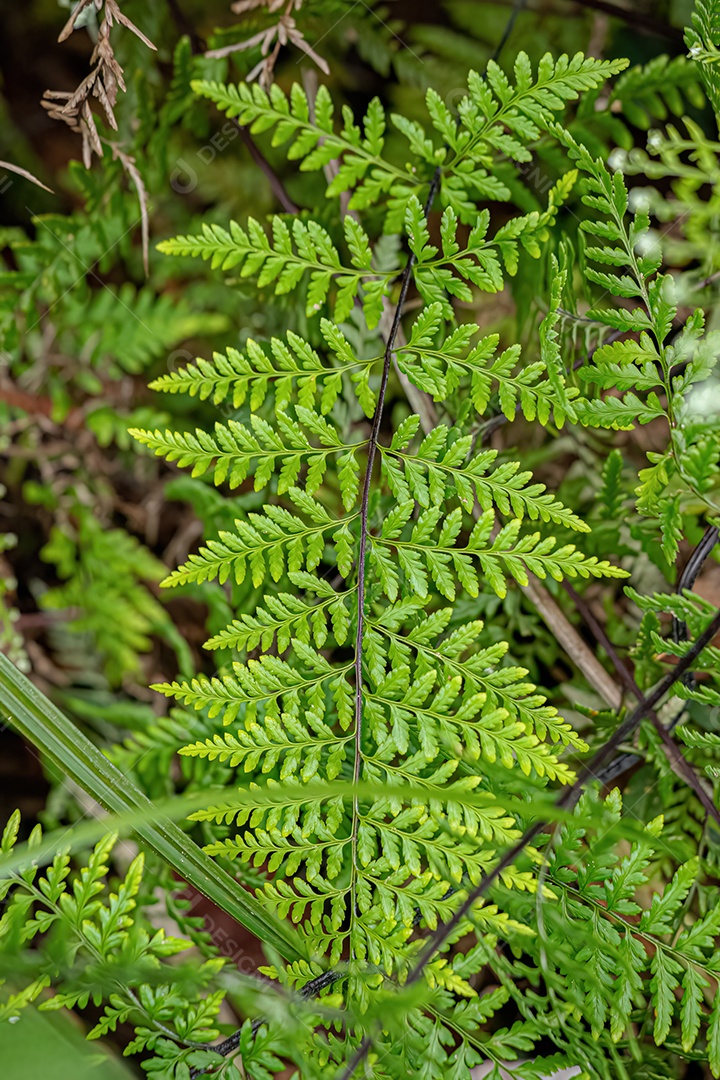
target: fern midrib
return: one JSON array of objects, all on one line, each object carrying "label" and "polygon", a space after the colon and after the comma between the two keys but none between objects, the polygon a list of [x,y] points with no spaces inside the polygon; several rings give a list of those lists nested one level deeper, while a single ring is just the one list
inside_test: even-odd
[{"label": "fern midrib", "polygon": [[[476,134],[471,136],[467,144],[461,151],[456,153],[452,160],[446,166],[449,171],[454,171],[465,158],[472,154],[479,145],[486,140],[495,125],[504,122],[503,118],[511,111],[517,107],[520,102],[529,97],[539,109],[545,108],[537,99],[538,93],[548,89],[552,91],[553,83],[557,80],[561,81],[578,76],[578,72],[567,69],[559,77],[554,64],[553,69],[545,80],[537,82],[522,89],[515,88],[514,92],[505,104],[501,103],[499,109],[493,116],[489,117],[481,130]],[[537,126],[535,119],[531,117],[531,122]]]},{"label": "fern midrib", "polygon": [[[319,261],[323,257],[318,253],[318,262],[313,262],[298,255],[293,252],[282,252],[272,249],[266,251],[248,246],[248,253],[257,255],[261,253],[265,256],[264,263],[271,259],[279,260],[283,263],[291,262],[317,274],[319,269],[330,274],[334,278],[341,276],[362,279],[383,280],[389,283],[396,271],[385,272],[342,266]],[[258,285],[261,286],[275,280],[274,276],[267,281],[261,281],[264,266],[258,276]],[[257,271],[253,271],[246,274],[241,271],[241,277],[254,275]],[[239,250],[237,246],[230,250]]]},{"label": "fern midrib", "polygon": [[[224,763],[229,761],[230,767],[237,767],[248,754],[263,751],[273,751],[294,750],[317,746],[325,747],[342,745],[353,738],[352,734],[341,738],[334,734],[325,738],[310,738],[294,741],[269,741],[263,744],[251,743],[245,745],[239,742],[234,747],[224,742],[222,747],[208,741],[183,747],[178,751],[181,755],[189,757],[205,757],[212,761],[219,760]],[[252,732],[240,729],[237,736],[229,736],[235,739],[242,734],[252,738]],[[281,782],[286,778],[280,775]],[[233,759],[239,756],[239,760]]]},{"label": "fern midrib", "polygon": [[[299,379],[304,378],[309,379],[330,377],[359,368],[370,367],[383,357],[376,356],[335,367],[327,367],[322,364],[312,367],[283,369],[272,367],[244,372],[236,371],[224,374],[220,369],[206,373],[200,368],[197,363],[176,374],[169,374],[160,377],[149,384],[150,389],[174,393],[185,392],[194,393],[200,384],[207,384],[208,392],[215,387],[215,392],[223,395],[219,398],[213,397],[214,405],[225,399],[234,383],[247,383],[264,379],[270,380]],[[224,383],[228,384],[224,390],[218,388]]]},{"label": "fern midrib", "polygon": [[[390,699],[375,693],[368,693],[367,697],[371,700],[380,702],[414,715],[421,714],[432,718],[443,724],[461,727],[465,725],[477,730],[479,736],[484,736],[496,742],[501,746],[513,747],[517,740],[517,732],[508,734],[508,728],[496,730],[481,727],[482,715],[471,718],[461,718],[449,713],[443,714],[415,702],[411,703]],[[540,757],[549,752],[533,732],[524,732],[525,737],[537,739],[535,743],[521,748],[524,753],[536,754]],[[525,728],[525,724],[521,720],[515,722]],[[434,759],[430,759],[427,764],[431,764]],[[457,696],[461,696],[462,691],[459,691]]]},{"label": "fern midrib", "polygon": [[[506,104],[502,105],[494,115],[488,119],[480,132],[470,138],[466,145],[446,166],[449,172],[455,171],[458,165],[474,153],[481,143],[485,142],[493,127],[503,122],[503,117],[525,97],[528,96],[530,90],[542,90],[551,87],[555,71],[545,83],[539,82],[527,90],[516,92]],[[496,149],[492,147],[492,152]]]},{"label": "fern midrib", "polygon": [[[438,835],[423,837],[423,843],[429,849],[436,849],[442,857],[447,856],[448,852],[455,856],[459,861],[476,869],[489,865],[497,854],[496,849],[479,852],[463,851],[453,845],[467,841],[466,837]],[[398,838],[401,842],[414,839],[415,833],[402,830],[375,818],[370,813],[362,819],[372,824]],[[364,873],[365,877],[401,895],[408,895],[406,885],[393,885],[387,879],[374,877],[371,873]],[[432,872],[435,881],[450,890],[455,890],[462,885],[468,870],[453,880],[438,879],[429,868],[425,872]],[[397,872],[401,867],[394,867],[392,871]],[[474,841],[476,837],[470,837],[469,841]]]},{"label": "fern midrib", "polygon": [[[292,250],[287,251],[272,247],[266,236],[268,247],[254,246],[250,236],[246,237],[247,243],[243,244],[236,236],[230,236],[228,240],[220,239],[213,234],[214,247],[209,246],[207,237],[188,237],[183,253],[201,257],[205,260],[242,254],[242,260],[261,259],[257,267],[250,261],[250,270],[246,269],[247,263],[240,269],[240,278],[258,276],[258,286],[261,287],[276,280],[287,263],[293,264],[315,273],[326,273],[333,277],[344,277],[390,281],[395,276],[396,270],[384,272],[344,265],[339,262],[328,262],[326,253],[316,249],[317,260],[313,261]],[[264,277],[270,262],[272,276]]]},{"label": "fern midrib", "polygon": [[219,462],[228,459],[232,461],[239,460],[250,462],[253,458],[262,457],[273,458],[296,457],[301,454],[312,461],[316,458],[323,457],[348,451],[354,451],[362,448],[368,444],[364,442],[328,447],[316,447],[311,445],[295,447],[261,447],[251,450],[213,450],[207,451],[208,456]]},{"label": "fern midrib", "polygon": [[[357,625],[354,669],[355,675],[355,724],[353,785],[358,786],[362,768],[363,674],[363,650],[365,623],[366,577],[369,531],[369,501],[373,469],[376,457],[392,358],[416,261],[415,252],[410,252],[401,280],[399,295],[386,345],[381,379],[368,447],[366,470],[363,482],[360,517],[361,521],[357,568]],[[358,796],[353,795],[350,918],[354,918],[356,910],[357,858],[359,819],[359,807]],[[441,179],[442,171],[439,165],[435,169],[424,208],[425,220],[429,216]]]},{"label": "fern midrib", "polygon": [[[405,548],[419,553],[432,552],[446,554],[450,556],[461,555],[473,555],[478,557],[493,556],[506,559],[545,561],[556,562],[559,556],[563,559],[582,557],[582,553],[575,549],[569,552],[559,548],[536,554],[534,547],[524,551],[516,547],[507,549],[490,547],[475,548],[471,547],[455,547],[449,548],[438,546],[431,547],[394,538],[371,537],[371,542],[388,547]],[[520,539],[527,541],[534,538],[535,543],[542,542],[540,534],[527,534]],[[565,573],[571,575],[570,567],[566,567]]]},{"label": "fern midrib", "polygon": [[[522,381],[523,375],[527,375],[535,365],[531,365],[514,375],[505,372],[497,373],[494,369],[499,359],[498,357],[492,365],[486,368],[486,374],[489,381],[505,382],[518,387],[522,393],[528,392],[537,396],[538,392],[538,387]],[[423,346],[415,346],[409,344],[398,351],[412,355],[426,356],[447,364],[448,360],[447,354],[437,350]],[[469,361],[470,357],[465,358],[452,356],[452,364],[464,367],[474,375],[478,372]]]}]

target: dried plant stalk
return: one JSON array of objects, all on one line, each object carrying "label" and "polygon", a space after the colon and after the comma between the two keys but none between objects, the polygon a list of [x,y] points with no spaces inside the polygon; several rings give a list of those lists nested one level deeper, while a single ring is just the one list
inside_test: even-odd
[{"label": "dried plant stalk", "polygon": [[91,99],[95,97],[101,106],[108,124],[114,130],[119,130],[114,112],[119,90],[126,91],[122,68],[115,57],[110,37],[111,28],[117,23],[132,31],[146,45],[155,51],[155,46],[121,11],[116,0],[79,0],[58,38],[60,42],[65,41],[75,29],[78,18],[91,5],[104,12],[99,27],[97,41],[90,60],[92,69],[74,92],[47,90],[41,102],[51,118],[65,123],[82,138],[82,155],[85,166],[90,168],[93,153],[103,157],[103,148],[91,107]]},{"label": "dried plant stalk", "polygon": [[230,7],[235,14],[244,14],[264,7],[270,15],[283,9],[279,19],[273,25],[242,41],[206,52],[207,57],[220,58],[261,45],[262,60],[247,74],[247,82],[257,78],[261,86],[267,90],[273,81],[274,68],[281,49],[284,45],[291,44],[306,54],[325,74],[329,74],[329,68],[326,61],[309,45],[291,13],[301,8],[303,0],[239,0]]}]

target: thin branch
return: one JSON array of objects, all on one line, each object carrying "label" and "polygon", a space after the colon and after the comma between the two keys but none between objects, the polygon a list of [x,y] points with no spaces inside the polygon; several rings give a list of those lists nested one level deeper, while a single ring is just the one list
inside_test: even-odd
[{"label": "thin branch", "polygon": [[[568,810],[574,807],[587,784],[596,778],[596,774],[627,738],[632,735],[642,719],[649,715],[672,687],[691,666],[702,651],[720,630],[720,612],[719,610],[674,669],[666,675],[649,695],[643,697],[637,706],[619,725],[613,734],[583,769],[578,779],[557,798],[554,805],[556,810]],[[452,917],[431,935],[405,982],[406,987],[419,981],[428,963],[451,936],[479,899],[483,897],[503,872],[511,866],[528,845],[550,826],[550,819],[538,819],[481,879]],[[366,1034],[342,1075],[340,1080],[349,1080],[368,1055],[374,1043],[374,1035]]]},{"label": "thin branch", "polygon": [[253,160],[263,172],[270,186],[273,193],[284,211],[290,214],[296,214],[300,213],[300,208],[292,199],[287,192],[282,182],[267,159],[258,147],[247,128],[239,124],[236,119],[232,117],[232,122],[238,131],[241,138]]},{"label": "thin branch", "polygon": [[[331,986],[343,976],[344,972],[337,970],[329,970],[311,980],[301,988],[298,995],[300,999],[306,1001],[318,996],[322,990]],[[242,1032],[239,1028],[221,1043],[213,1046],[207,1046],[206,1048],[225,1058],[238,1049]],[[254,1036],[261,1026],[266,1022],[264,1018],[260,1017],[252,1021],[252,1032]],[[190,1072],[190,1080],[195,1080],[205,1074],[206,1070],[202,1068],[196,1068]]]},{"label": "thin branch", "polygon": [[576,0],[580,6],[612,16],[619,19],[643,33],[665,38],[674,42],[682,44],[684,40],[683,31],[659,20],[657,13],[646,14],[638,10],[636,5],[630,8],[626,8],[618,4],[612,3],[607,0]]},{"label": "thin branch", "polygon": [[[712,525],[707,527],[701,540],[691,554],[679,577],[675,592],[680,593],[692,589],[704,565],[718,541],[720,531],[717,526]],[[673,615],[673,639],[676,643],[686,640],[688,635],[686,623]]]},{"label": "thin branch", "polygon": [[698,290],[700,290],[712,284],[720,278],[720,270],[714,272],[705,278],[700,281],[695,288]]},{"label": "thin branch", "polygon": [[715,805],[711,796],[692,766],[687,760],[665,726],[659,720],[653,711],[650,715],[650,719],[662,742],[666,755],[673,770],[694,792],[709,816],[713,818],[718,825],[720,825],[720,811]]},{"label": "thin branch", "polygon": [[610,641],[604,629],[582,597],[568,581],[563,581],[561,585],[573,602],[582,619],[597,641],[605,650],[626,689],[640,701],[642,694],[625,662],[620,658],[614,646]]},{"label": "thin branch", "polygon": [[178,30],[182,36],[187,36],[190,41],[192,53],[197,55],[205,52],[207,45],[204,39],[197,31],[180,6],[178,0],[167,0],[169,10]]}]

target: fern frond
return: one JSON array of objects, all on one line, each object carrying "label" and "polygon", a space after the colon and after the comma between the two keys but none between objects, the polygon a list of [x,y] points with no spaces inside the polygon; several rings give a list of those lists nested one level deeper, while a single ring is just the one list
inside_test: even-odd
[{"label": "fern frond", "polygon": [[295,395],[300,406],[314,410],[319,393],[321,415],[330,413],[342,389],[343,374],[348,374],[357,388],[358,398],[366,414],[372,416],[375,406],[375,396],[369,385],[370,370],[380,357],[359,360],[341,330],[326,319],[320,321],[321,332],[334,361],[332,366],[325,365],[314,349],[295,333],[287,331],[287,343],[275,337],[270,342],[270,356],[262,345],[250,339],[246,342],[244,353],[229,348],[226,354],[215,353],[211,362],[200,358],[186,368],[161,376],[150,384],[152,389],[172,393],[188,393],[203,400],[210,399],[216,404],[229,400],[236,409],[248,401],[251,411],[260,409],[269,393],[273,394],[276,411],[285,411]]},{"label": "fern frond", "polygon": [[[0,1005],[0,1020],[13,1022],[19,1018],[22,1010],[40,997],[40,1010],[76,1009],[101,1004],[105,987],[113,987],[101,1018],[87,1037],[97,1038],[116,1028],[119,1021],[133,1024],[138,1049],[153,1045],[161,1032],[173,1040],[171,1044],[176,1052],[185,1044],[218,1037],[214,1021],[225,993],[219,989],[203,997],[201,992],[223,967],[223,960],[213,959],[196,966],[192,975],[162,963],[191,947],[190,942],[166,934],[164,929],[151,927],[139,914],[145,857],[137,854],[113,892],[108,889],[109,858],[118,837],[109,834],[99,841],[81,869],[74,872],[69,854],[58,854],[42,873],[31,853],[43,838],[39,825],[31,832],[29,857],[19,870],[2,876],[0,893],[6,901],[0,923],[0,938],[9,960],[20,943],[50,935],[53,947],[47,954],[39,953],[41,973],[20,991],[12,994]],[[1,847],[4,854],[12,851],[17,841],[20,816],[16,811],[5,826]],[[186,1009],[176,1033],[168,1024],[167,1002],[171,997]],[[43,997],[43,989],[52,981],[56,986],[52,996]]]},{"label": "fern frond", "polygon": [[[380,537],[373,537],[370,555],[385,593],[391,601],[396,600],[400,579],[387,549],[395,548],[399,566],[419,597],[427,596],[430,580],[446,599],[454,600],[456,593],[455,578],[469,596],[479,595],[479,580],[474,560],[478,562],[486,581],[501,598],[507,594],[507,576],[527,585],[529,571],[542,578],[550,576],[560,581],[564,576],[597,577],[605,576],[626,577],[627,572],[593,556],[586,557],[571,544],[557,549],[554,538],[541,538],[539,532],[519,537],[521,521],[516,519],[503,526],[489,545],[494,523],[494,514],[492,510],[483,513],[470,533],[466,546],[460,548],[454,543],[462,529],[462,511],[458,509],[446,515],[438,508],[430,507],[419,516],[407,539],[401,539],[414,508],[414,501],[398,504],[386,519]],[[436,541],[433,536],[442,519],[443,523]]]},{"label": "fern frond", "polygon": [[673,501],[677,493],[675,482],[715,513],[718,509],[712,493],[717,482],[720,445],[716,433],[693,424],[686,399],[693,386],[708,380],[717,360],[717,333],[704,331],[704,313],[699,309],[687,318],[673,345],[666,341],[679,311],[674,277],[660,272],[663,257],[660,243],[650,241],[650,221],[647,209],[639,209],[626,221],[629,202],[627,186],[619,170],[612,175],[603,161],[595,159],[567,133],[554,124],[552,130],[587,177],[588,191],[582,200],[602,217],[582,222],[583,230],[600,243],[586,248],[587,258],[607,269],[587,268],[587,277],[613,296],[640,302],[633,310],[595,311],[593,317],[621,331],[638,333],[638,341],[618,341],[603,345],[581,373],[587,382],[621,391],[622,397],[610,396],[577,402],[577,415],[585,425],[623,430],[664,418],[671,438],[666,453],[649,452],[650,466],[639,473],[638,509],[658,517],[666,553],[672,558],[680,525],[680,508]]},{"label": "fern frond", "polygon": [[420,418],[412,415],[396,432],[390,447],[382,450],[383,469],[395,497],[402,502],[412,497],[423,508],[444,503],[449,494],[456,494],[465,510],[471,514],[477,501],[483,511],[489,511],[493,505],[503,514],[555,522],[580,532],[590,532],[589,526],[561,503],[539,483],[530,483],[533,475],[528,471],[518,471],[521,467],[519,462],[505,462],[488,472],[499,455],[496,450],[474,451],[475,437],[471,434],[455,438],[451,428],[439,424],[422,442],[414,455],[405,452],[419,426]]},{"label": "fern frond", "polygon": [[[260,490],[268,485],[280,465],[276,491],[282,495],[295,486],[301,470],[306,469],[305,490],[311,495],[322,485],[330,457],[336,456],[344,506],[349,510],[354,506],[357,495],[359,467],[355,452],[365,446],[365,442],[348,445],[341,443],[335,428],[325,418],[298,404],[295,409],[300,424],[281,411],[276,413],[279,434],[263,419],[255,415],[251,416],[250,428],[230,419],[226,425],[216,423],[213,437],[198,429],[192,433],[130,430],[138,442],[170,461],[177,461],[181,467],[192,466],[192,476],[199,476],[212,469],[214,484],[219,485],[227,480],[231,488],[239,487],[251,472],[254,477],[254,490]],[[324,445],[314,447],[306,431]]]},{"label": "fern frond", "polygon": [[[462,324],[440,343],[436,344],[443,313],[441,305],[432,304],[414,321],[408,343],[398,350],[398,366],[414,384],[437,400],[445,400],[460,388],[468,384],[473,406],[481,416],[486,411],[495,383],[497,387],[501,410],[508,419],[513,420],[519,407],[527,419],[546,424],[552,415],[557,426],[563,426],[567,408],[547,377],[547,365],[541,361],[530,363],[517,370],[521,346],[512,345],[497,356],[498,335],[488,335],[471,346],[471,341],[481,331],[477,325],[468,323]],[[571,400],[578,394],[574,388],[568,388],[567,399]]]},{"label": "fern frond", "polygon": [[263,724],[248,723],[235,734],[227,732],[215,735],[210,739],[185,746],[180,752],[185,756],[207,758],[227,763],[232,769],[242,765],[244,772],[272,772],[281,760],[280,780],[284,781],[297,774],[304,783],[318,777],[331,781],[339,775],[346,755],[346,744],[351,740],[352,734],[338,740],[335,732],[312,713],[306,713],[305,723],[285,712],[278,720],[265,716]]},{"label": "fern frond", "polygon": [[[311,587],[318,592],[318,600],[311,604],[304,598],[287,593],[266,596],[263,600],[265,607],[258,606],[255,615],[245,613],[204,644],[209,650],[229,648],[251,651],[259,646],[267,653],[276,641],[278,652],[283,652],[289,647],[292,637],[308,645],[312,641],[317,649],[321,649],[328,639],[328,620],[330,620],[334,639],[340,647],[347,642],[350,626],[350,614],[348,603],[352,601],[352,591],[337,593],[330,584],[317,578],[312,578]],[[307,587],[310,574],[290,572],[288,576],[294,585]]]},{"label": "fern frond", "polygon": [[331,516],[322,504],[294,486],[288,492],[293,504],[309,518],[309,522],[280,506],[270,504],[265,506],[262,514],[249,514],[246,521],[236,520],[236,533],[220,532],[218,540],[212,540],[197,554],[191,555],[185,564],[166,578],[164,583],[170,585],[211,580],[217,577],[222,584],[232,575],[238,585],[243,582],[248,571],[256,587],[263,583],[267,574],[275,581],[279,581],[285,571],[315,570],[324,559],[329,530],[335,530],[332,537],[335,557],[340,573],[346,576],[352,567],[352,552],[353,538],[348,525],[357,520],[357,513],[340,520]]},{"label": "fern frond", "polygon": [[222,712],[225,725],[232,723],[242,706],[246,716],[254,716],[257,707],[262,704],[265,714],[279,716],[280,702],[284,702],[285,711],[296,711],[301,698],[322,717],[326,708],[325,685],[330,680],[342,726],[348,727],[352,713],[350,706],[350,688],[344,678],[351,665],[333,668],[319,652],[295,639],[294,650],[306,670],[305,674],[282,659],[266,654],[258,660],[251,660],[245,665],[233,663],[233,675],[211,678],[199,677],[187,683],[156,684],[154,688],[167,696],[171,696],[196,709],[208,709],[211,718]]},{"label": "fern frond", "polygon": [[282,217],[276,215],[271,221],[271,238],[255,219],[249,218],[246,231],[236,222],[230,222],[230,232],[218,225],[203,225],[201,234],[167,240],[158,245],[159,250],[167,254],[195,256],[210,261],[213,269],[220,268],[226,271],[240,267],[241,278],[256,277],[258,288],[273,284],[275,295],[283,295],[293,291],[307,276],[306,315],[310,317],[318,313],[327,301],[332,286],[332,311],[336,321],[341,322],[348,317],[359,293],[369,328],[377,325],[383,311],[383,298],[387,295],[394,272],[381,273],[372,269],[370,244],[363,232],[361,242],[353,218],[346,218],[346,235],[351,255],[351,265],[344,264],[336,246],[325,229],[315,221],[304,222],[295,217],[289,229]]},{"label": "fern frond", "polygon": [[720,46],[720,8],[715,0],[696,0],[692,17],[692,26],[685,30],[685,41],[688,47],[690,56],[698,65],[708,98],[716,116],[720,115],[720,79],[716,70],[718,53]]},{"label": "fern frond", "polygon": [[462,162],[479,159],[491,149],[521,160],[529,160],[526,145],[539,137],[540,133],[553,119],[553,114],[582,93],[600,85],[627,66],[627,60],[600,61],[577,54],[571,58],[564,54],[555,61],[550,54],[545,54],[539,63],[535,78],[527,53],[519,52],[514,65],[515,84],[511,83],[496,61],[490,61],[484,78],[471,71],[468,80],[468,96],[458,104],[459,128],[453,123],[447,109],[432,120],[455,153],[449,168],[460,172]]},{"label": "fern frond", "polygon": [[[231,728],[219,734],[205,720],[180,753],[212,777],[240,769],[244,784],[198,812],[212,853],[263,870],[262,898],[278,915],[294,920],[312,953],[334,964],[349,956],[345,986],[351,1007],[367,1008],[380,976],[403,980],[422,946],[416,926],[435,927],[459,909],[465,893],[519,834],[525,794],[575,779],[562,748],[583,752],[586,744],[507,654],[507,643],[483,637],[483,623],[467,615],[467,601],[538,577],[625,577],[626,571],[548,535],[521,532],[527,519],[586,533],[588,526],[516,461],[498,462],[496,450],[476,450],[472,408],[482,415],[496,391],[504,414],[559,424],[575,419],[577,392],[564,371],[557,332],[562,284],[560,271],[541,337],[539,357],[521,365],[519,345],[498,353],[499,337],[455,321],[455,301],[472,301],[475,290],[498,293],[518,270],[522,253],[538,258],[577,175],[570,169],[550,192],[547,209],[509,218],[491,236],[489,211],[478,211],[474,200],[510,196],[494,172],[499,155],[529,161],[531,145],[565,104],[625,65],[576,58],[543,59],[534,78],[527,56],[519,57],[513,87],[493,64],[484,81],[472,74],[457,124],[435,93],[426,97],[431,123],[391,117],[418,164],[411,169],[386,162],[384,110],[373,101],[361,128],[346,109],[338,134],[326,89],[319,90],[313,115],[304,92],[199,84],[196,89],[258,135],[267,132],[310,172],[338,163],[328,196],[350,193],[342,256],[327,230],[311,220],[272,219],[272,240],[255,221],[165,243],[167,253],[198,255],[282,293],[309,287],[305,310],[309,317],[331,298],[333,321],[320,321],[324,357],[295,335],[197,364],[160,380],[157,388],[250,405],[250,420],[217,425],[214,434],[138,432],[140,441],[182,465],[236,486],[251,476],[271,493],[261,512],[247,512],[168,577],[166,584],[250,579],[262,598],[207,642],[209,649],[263,650],[210,678],[182,679],[155,688]],[[443,992],[416,1012],[419,1027],[457,1023],[460,1040],[476,1011],[454,1009],[454,995],[472,995],[461,957],[435,956],[427,968],[427,992]],[[388,433],[384,408],[394,359],[401,373],[458,419],[436,427],[411,451],[420,420],[413,414]],[[380,366],[362,351],[398,273],[398,261],[366,232],[362,210],[378,207],[367,219],[407,242],[410,254],[401,278],[401,301]],[[457,928],[457,940],[472,930],[481,948],[494,932],[523,936],[523,922],[491,902],[479,905]],[[537,873],[520,865],[503,869],[501,887],[517,894],[537,891]],[[422,305],[404,344],[395,338],[411,283]],[[427,184],[444,201],[437,241],[426,220]],[[523,1035],[497,1033],[499,1054],[524,1046]],[[355,1036],[349,1032],[323,1044],[347,1058]],[[365,469],[358,514],[355,454]],[[344,433],[372,418],[369,439]],[[627,995],[615,997],[616,1027],[627,1010]],[[274,390],[274,420],[266,413],[269,386]],[[511,519],[495,531],[495,510]],[[346,508],[337,516],[338,490]]]},{"label": "fern frond", "polygon": [[[370,104],[361,130],[348,109],[343,110],[343,127],[337,134],[333,121],[334,108],[331,96],[324,85],[320,85],[314,102],[312,119],[307,96],[299,84],[293,84],[290,98],[275,84],[267,95],[260,87],[243,84],[229,86],[210,82],[197,82],[192,85],[195,92],[213,101],[224,113],[250,128],[254,134],[274,130],[273,145],[287,145],[286,153],[289,160],[299,161],[302,171],[315,171],[340,158],[341,165],[326,194],[330,197],[355,188],[349,209],[364,209],[375,204],[384,195],[406,196],[420,189],[422,178],[383,159],[386,122],[384,110],[377,97]],[[414,152],[419,140],[403,124],[400,129],[410,140]],[[434,153],[431,145],[422,140],[424,158],[433,161]]]},{"label": "fern frond", "polygon": [[[616,145],[626,150],[633,148],[632,127],[645,131],[666,121],[669,116],[682,117],[687,111],[687,105],[702,109],[704,99],[698,67],[685,56],[658,55],[646,63],[633,66],[623,73],[613,85],[607,103],[598,118],[601,124],[607,127]],[[585,111],[585,118],[589,120],[589,114]]]}]

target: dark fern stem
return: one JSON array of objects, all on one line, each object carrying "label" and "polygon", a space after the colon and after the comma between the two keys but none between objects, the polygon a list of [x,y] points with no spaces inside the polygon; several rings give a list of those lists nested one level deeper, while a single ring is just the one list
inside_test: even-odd
[{"label": "dark fern stem", "polygon": [[[670,673],[646,697],[642,694],[599,625],[574,591],[569,589],[590,628],[613,661],[627,689],[638,697],[638,704],[584,768],[577,780],[555,800],[556,811],[572,809],[588,783],[598,780],[605,784],[639,760],[636,755],[615,754],[620,745],[633,734],[642,719],[649,716],[658,728],[677,770],[698,794],[708,813],[720,821],[720,815],[689,765],[655,715],[654,708],[678,680],[691,678],[691,667],[695,659],[720,628],[719,612]],[[355,744],[354,783],[360,780],[363,707],[363,641],[365,626],[366,566],[369,531],[369,505],[373,471],[378,445],[393,354],[413,276],[416,256],[411,252],[400,280],[400,290],[386,347],[377,404],[373,418],[362,490],[359,547],[357,564],[358,590],[355,671]],[[491,887],[501,874],[512,865],[530,843],[548,829],[553,814],[534,822],[467,895],[455,914],[428,937],[416,963],[408,975],[406,986],[419,981],[425,968],[477,902]],[[718,529],[711,527],[686,566],[677,585],[679,590],[691,586],[718,539]],[[309,1000],[337,982],[345,973],[339,969],[331,969],[307,983],[298,996],[300,1000]],[[342,1074],[342,1080],[349,1080],[368,1055],[375,1041],[375,1031],[367,1031]],[[223,1058],[234,1052],[240,1044],[241,1031],[237,1031],[213,1050]],[[429,217],[441,179],[441,170],[438,166],[433,176],[424,209],[425,219]],[[494,57],[500,54],[525,3],[515,4]],[[680,624],[674,627],[675,640],[686,640],[687,630]],[[260,1017],[251,1023],[254,1034],[263,1021]],[[194,1079],[206,1070],[196,1069],[190,1074]],[[357,825],[353,824],[353,840],[355,844]]]},{"label": "dark fern stem", "polygon": [[[706,562],[718,541],[720,531],[717,526],[712,525],[707,527],[701,540],[690,556],[679,577],[675,591],[680,594],[686,590],[692,589]],[[672,627],[673,639],[676,644],[688,640],[688,631],[686,623],[674,616]]]},{"label": "dark fern stem", "polygon": [[[357,568],[358,585],[357,620],[355,666],[355,736],[353,782],[356,786],[360,779],[363,708],[362,670],[363,664],[363,643],[365,627],[365,612],[367,547],[369,531],[369,503],[372,475],[395,344],[400,326],[416,260],[415,254],[411,252],[401,278],[400,292],[384,354],[384,361],[377,403],[372,425],[362,492],[360,522],[360,538]],[[429,217],[441,178],[441,167],[437,166],[432,179],[424,208],[425,219]],[[353,867],[356,861],[358,825],[357,799],[354,799],[352,835]]]}]

